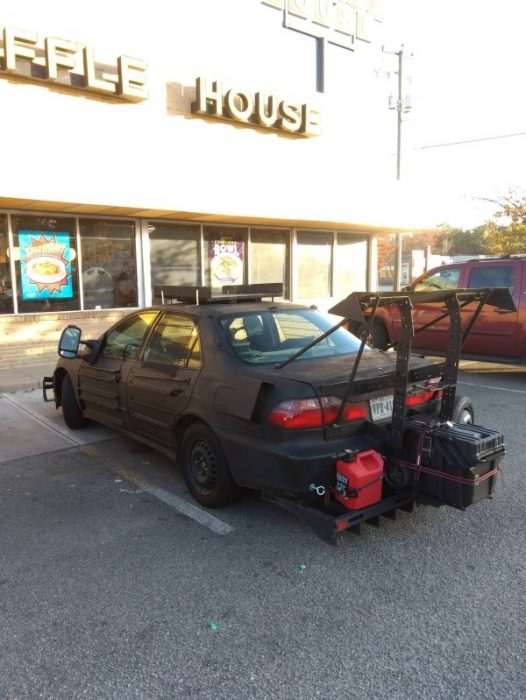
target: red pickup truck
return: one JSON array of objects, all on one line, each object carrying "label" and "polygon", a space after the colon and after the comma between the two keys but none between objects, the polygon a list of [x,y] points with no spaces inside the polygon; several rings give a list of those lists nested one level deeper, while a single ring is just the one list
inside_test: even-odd
[{"label": "red pickup truck", "polygon": [[[430,270],[406,287],[408,291],[431,291],[460,288],[508,288],[515,304],[516,311],[490,306],[484,306],[469,335],[462,350],[462,357],[470,359],[505,362],[517,364],[526,363],[526,255],[468,261],[443,265]],[[373,345],[383,350],[397,341],[400,335],[400,316],[397,308],[386,306],[378,309],[372,328]],[[412,346],[414,350],[430,353],[435,351],[439,354],[445,350],[449,328],[448,316],[414,335]],[[413,321],[415,331],[445,313],[443,303],[427,304],[414,306]],[[462,310],[464,329],[473,314],[475,307],[471,305]]]}]

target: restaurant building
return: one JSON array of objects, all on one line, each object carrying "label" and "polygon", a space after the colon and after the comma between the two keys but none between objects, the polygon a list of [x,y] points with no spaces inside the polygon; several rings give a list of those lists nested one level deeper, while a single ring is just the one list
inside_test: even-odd
[{"label": "restaurant building", "polygon": [[415,228],[395,181],[396,117],[387,107],[390,88],[378,70],[384,24],[377,2],[361,0],[199,0],[180,3],[93,0],[83,12],[67,1],[4,0],[0,30],[0,98],[3,132],[0,175],[0,364],[42,358],[54,348],[59,331],[68,323],[79,324],[88,335],[97,333],[132,308],[152,304],[154,285],[222,285],[273,281],[283,282],[286,299],[326,306],[354,290],[377,289],[377,241]]}]

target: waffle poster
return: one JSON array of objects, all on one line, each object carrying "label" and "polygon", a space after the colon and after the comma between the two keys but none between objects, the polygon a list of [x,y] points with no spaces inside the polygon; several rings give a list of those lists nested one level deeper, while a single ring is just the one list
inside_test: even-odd
[{"label": "waffle poster", "polygon": [[244,243],[241,241],[221,239],[223,240],[213,240],[209,242],[209,254],[212,277],[212,286],[220,285],[243,284],[243,279],[244,265],[243,261],[244,253]]},{"label": "waffle poster", "polygon": [[73,298],[72,269],[72,250],[70,246],[70,234],[61,232],[50,234],[46,232],[34,231],[20,231],[18,236],[20,253],[22,297],[24,300]]}]

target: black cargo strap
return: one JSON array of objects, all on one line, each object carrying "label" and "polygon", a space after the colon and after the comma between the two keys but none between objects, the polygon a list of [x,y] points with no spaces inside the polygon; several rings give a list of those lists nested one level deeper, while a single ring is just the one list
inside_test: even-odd
[{"label": "black cargo strap", "polygon": [[360,487],[356,488],[347,489],[347,493],[349,498],[354,498],[358,497],[359,493],[363,490],[377,483],[383,479],[383,474],[372,481],[367,483]]},{"label": "black cargo strap", "polygon": [[418,473],[422,472],[447,480],[456,482],[463,485],[477,486],[481,483],[494,476],[501,471],[500,467],[497,467],[481,476],[472,478],[467,478],[454,475],[435,469],[402,460],[397,460],[397,463],[402,467],[411,469]]}]

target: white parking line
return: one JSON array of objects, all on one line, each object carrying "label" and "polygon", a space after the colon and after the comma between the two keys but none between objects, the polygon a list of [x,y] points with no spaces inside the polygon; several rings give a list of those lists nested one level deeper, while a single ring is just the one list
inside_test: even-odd
[{"label": "white parking line", "polygon": [[489,385],[481,384],[473,382],[468,382],[461,380],[463,381],[458,381],[458,385],[464,385],[471,386],[493,390],[498,390],[513,393],[526,394],[526,390],[508,388],[506,387],[501,387],[493,385]]},{"label": "white parking line", "polygon": [[179,497],[163,489],[151,485],[134,472],[127,469],[116,469],[115,472],[125,479],[132,482],[143,490],[170,506],[179,512],[220,535],[226,535],[232,532],[234,528],[220,520],[216,517]]}]

